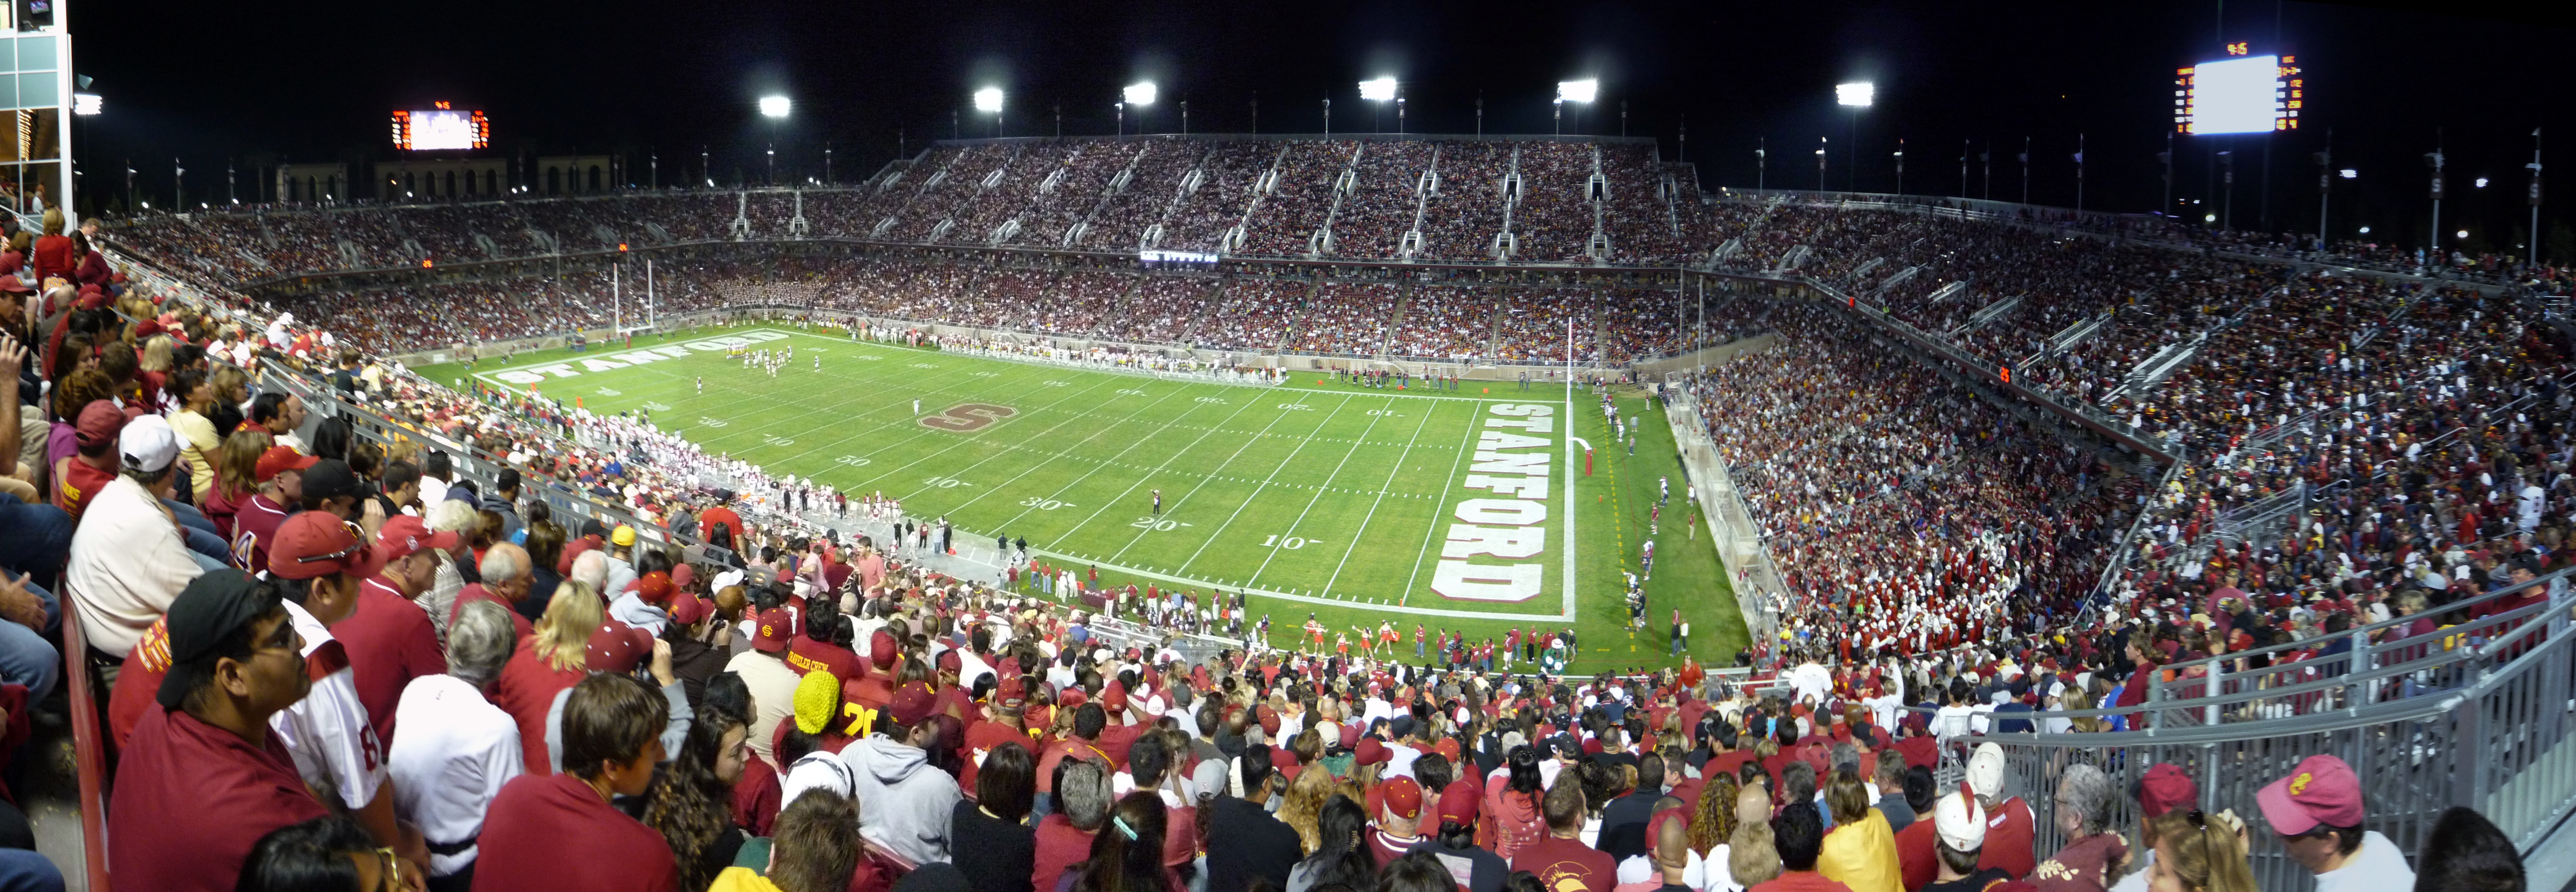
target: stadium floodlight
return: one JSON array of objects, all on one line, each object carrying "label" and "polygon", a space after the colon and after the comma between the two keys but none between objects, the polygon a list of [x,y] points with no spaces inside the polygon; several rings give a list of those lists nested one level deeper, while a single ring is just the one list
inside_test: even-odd
[{"label": "stadium floodlight", "polygon": [[1837,103],[1844,106],[1865,107],[1873,105],[1874,85],[1871,81],[1840,84],[1836,86]]},{"label": "stadium floodlight", "polygon": [[2339,171],[2339,176],[2344,179],[2355,179],[2359,176],[2357,169],[2351,168],[2344,168]]},{"label": "stadium floodlight", "polygon": [[2366,235],[2371,232],[2371,227],[2366,225],[2359,227],[2358,233]]},{"label": "stadium floodlight", "polygon": [[1573,81],[1561,82],[1557,85],[1556,103],[1572,102],[1589,103],[1597,99],[1599,83],[1597,79],[1585,79]]},{"label": "stadium floodlight", "polygon": [[73,99],[73,114],[81,116],[93,116],[101,114],[103,110],[103,99],[101,95],[89,93],[75,93]]},{"label": "stadium floodlight", "polygon": [[774,95],[761,97],[758,101],[758,107],[761,114],[766,117],[773,118],[786,118],[790,113],[792,103],[788,97]]},{"label": "stadium floodlight", "polygon": [[2488,184],[2489,180],[2485,177],[2479,177],[2474,180],[2474,184],[2476,188],[2485,188]]},{"label": "stadium floodlight", "polygon": [[1003,91],[996,87],[988,87],[976,91],[973,95],[974,106],[979,112],[988,113],[997,113],[1002,110],[1004,95]]},{"label": "stadium floodlight", "polygon": [[1363,81],[1358,84],[1361,97],[1366,100],[1379,101],[1389,101],[1396,98],[1398,81],[1390,76],[1382,76],[1372,80]]},{"label": "stadium floodlight", "polygon": [[1126,104],[1132,106],[1148,106],[1154,103],[1157,97],[1157,86],[1151,81],[1143,81],[1123,88],[1123,97]]},{"label": "stadium floodlight", "polygon": [[2463,229],[2458,231],[2454,234],[2461,239],[2466,239],[2469,235],[2468,230]]}]

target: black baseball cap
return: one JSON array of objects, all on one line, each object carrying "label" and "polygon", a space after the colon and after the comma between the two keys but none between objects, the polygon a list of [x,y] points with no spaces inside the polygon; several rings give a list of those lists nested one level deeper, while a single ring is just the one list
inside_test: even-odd
[{"label": "black baseball cap", "polygon": [[279,609],[280,597],[275,588],[257,581],[237,569],[221,568],[199,575],[176,597],[165,617],[170,665],[155,698],[165,709],[180,709],[189,693],[209,679],[223,644],[257,619]]},{"label": "black baseball cap", "polygon": [[358,481],[348,464],[340,459],[325,459],[316,462],[304,471],[302,492],[305,497],[318,499],[342,496],[357,496],[360,492]]}]

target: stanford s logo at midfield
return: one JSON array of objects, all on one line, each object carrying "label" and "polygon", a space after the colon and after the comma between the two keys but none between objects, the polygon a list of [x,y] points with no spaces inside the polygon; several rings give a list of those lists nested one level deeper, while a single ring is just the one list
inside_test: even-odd
[{"label": "stanford s logo at midfield", "polygon": [[952,407],[941,414],[928,416],[919,420],[922,425],[954,432],[969,432],[983,429],[998,421],[1016,415],[1016,410],[1007,406],[984,403],[967,403]]}]

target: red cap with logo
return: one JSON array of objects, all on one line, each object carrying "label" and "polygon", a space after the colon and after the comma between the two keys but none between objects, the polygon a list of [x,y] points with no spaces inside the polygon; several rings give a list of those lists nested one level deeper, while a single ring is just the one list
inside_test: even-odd
[{"label": "red cap with logo", "polygon": [[1388,763],[1392,756],[1379,739],[1372,737],[1363,737],[1354,749],[1354,766]]},{"label": "red cap with logo", "polygon": [[270,573],[282,579],[308,579],[338,573],[364,578],[376,575],[383,566],[360,540],[357,526],[325,511],[309,511],[290,516],[278,526],[270,553]]},{"label": "red cap with logo", "polygon": [[915,682],[895,692],[885,714],[895,723],[906,726],[916,725],[933,714],[936,708],[937,696],[926,684]]},{"label": "red cap with logo", "polygon": [[2345,828],[2362,826],[2365,812],[2361,787],[2354,772],[2342,759],[2330,755],[2316,755],[2303,760],[2290,775],[2258,791],[2257,803],[2276,832],[2286,836],[2306,835],[2320,825]]},{"label": "red cap with logo", "polygon": [[1423,789],[1412,777],[1399,776],[1384,781],[1379,785],[1384,809],[1402,819],[1419,819],[1423,803]]},{"label": "red cap with logo", "polygon": [[685,626],[695,625],[713,615],[716,606],[709,600],[692,595],[683,594],[676,597],[668,609],[670,615],[673,621]]},{"label": "red cap with logo", "polygon": [[2198,801],[2196,784],[2183,769],[2171,763],[2159,763],[2149,767],[2140,782],[2138,796],[2142,813],[2145,818],[2154,818],[2179,807],[2189,807]]},{"label": "red cap with logo", "polygon": [[675,591],[670,574],[657,570],[641,576],[637,582],[636,591],[640,599],[649,604],[660,606],[669,604]]},{"label": "red cap with logo", "polygon": [[429,531],[421,519],[410,515],[397,515],[386,520],[379,531],[375,547],[379,560],[389,562],[408,557],[426,549],[445,549],[454,547],[458,540],[458,534],[452,531],[434,533]]},{"label": "red cap with logo", "polygon": [[763,610],[757,616],[757,630],[750,644],[754,649],[770,653],[776,653],[788,649],[792,636],[792,618],[784,607]]}]

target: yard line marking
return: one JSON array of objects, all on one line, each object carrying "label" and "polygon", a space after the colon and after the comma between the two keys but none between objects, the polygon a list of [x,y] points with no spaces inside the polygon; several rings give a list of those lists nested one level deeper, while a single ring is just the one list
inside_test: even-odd
[{"label": "yard line marking", "polygon": [[[1443,506],[1435,506],[1434,512],[1426,523],[1424,543],[1418,551],[1416,562],[1396,603],[1400,607],[1406,605],[1417,581],[1422,563],[1432,546],[1433,537],[1441,532],[1440,518]],[[1476,422],[1478,416],[1470,416],[1462,444],[1453,463],[1452,470],[1445,479],[1447,485],[1455,486],[1458,481],[1458,469],[1469,454],[1481,428]]]},{"label": "yard line marking", "polygon": [[[1297,523],[1306,523],[1306,516],[1314,512],[1314,504],[1324,500],[1324,492],[1350,492],[1350,487],[1328,487],[1335,477],[1342,477],[1342,469],[1350,466],[1350,457],[1360,453],[1360,441],[1368,441],[1368,431],[1376,431],[1378,420],[1386,420],[1386,415],[1368,415],[1368,428],[1363,428],[1357,441],[1350,441],[1350,450],[1342,454],[1342,464],[1334,464],[1331,474],[1324,474],[1325,485],[1314,487],[1314,495],[1306,499],[1306,510],[1298,510],[1295,521],[1288,521],[1288,526],[1280,535],[1296,534]],[[1263,573],[1270,569],[1270,562],[1279,557],[1283,549],[1270,549],[1270,553],[1262,557],[1262,565],[1252,570],[1252,576],[1243,581],[1245,586],[1260,582]],[[1224,534],[1225,526],[1218,526],[1215,534]],[[1255,490],[1255,495],[1260,495],[1260,490]],[[1217,539],[1207,539],[1212,543]],[[1341,552],[1346,556],[1351,552]]]},{"label": "yard line marking", "polygon": [[[1273,468],[1269,475],[1256,485],[1254,492],[1243,500],[1229,517],[1180,567],[1176,568],[1176,572],[1184,572],[1208,547],[1212,546],[1233,521],[1269,486],[1278,473],[1294,461],[1307,443],[1300,442],[1283,461]],[[1350,397],[1346,396],[1345,401],[1330,412],[1318,413],[1323,418],[1314,430],[1320,430],[1340,411],[1347,406]]]},{"label": "yard line marking", "polygon": [[[855,491],[913,466],[961,447],[979,442],[984,436],[994,431],[1005,429],[1003,425],[993,425],[976,432],[959,437],[957,442],[919,457],[910,462],[887,470],[853,485],[850,490]],[[1073,391],[1066,396],[1043,406],[1021,412],[1020,415],[1032,415],[1080,397],[1099,387],[1120,380],[1113,376],[1101,376],[1101,380],[1093,385]],[[1032,435],[1030,440],[1086,417],[1078,412],[1071,417]],[[910,436],[881,448],[899,446],[932,433],[927,428],[921,433]]]},{"label": "yard line marking", "polygon": [[[1354,535],[1352,543],[1322,589],[1320,594],[1329,596],[1335,583],[1350,558],[1362,542],[1366,541],[1365,533],[1377,509],[1382,503],[1396,476],[1404,466],[1414,443],[1425,428],[1430,417],[1438,409],[1435,405],[1431,410],[1420,413],[1423,417],[1417,424],[1417,429],[1396,462],[1392,466],[1386,481],[1382,483],[1377,497],[1364,517],[1362,525]],[[1474,419],[1471,412],[1470,428]],[[1409,497],[1415,494],[1404,494]]]},{"label": "yard line marking", "polygon": [[[1239,457],[1241,453],[1247,449],[1254,443],[1259,441],[1260,437],[1257,433],[1256,435],[1245,438],[1241,445],[1232,453],[1231,452],[1225,461],[1218,464],[1217,467],[1221,469],[1229,465],[1234,458]],[[1111,556],[1111,560],[1116,560],[1136,544],[1142,541],[1145,534],[1144,531],[1134,535],[1126,545],[1122,546],[1120,550]],[[1183,494],[1180,499],[1174,502],[1171,510],[1175,511],[1193,495],[1202,488],[1208,480],[1203,480],[1193,486],[1189,492]],[[1264,426],[1261,432],[1265,433],[1282,420],[1295,413],[1280,410],[1269,424]],[[1132,485],[1125,491],[1121,493],[1121,499],[1132,493],[1134,489],[1144,484],[1145,480],[1150,478],[1141,479]],[[1166,466],[1172,460],[1177,460],[1181,454],[1186,454],[1186,449],[1179,453],[1175,453],[1172,459],[1165,462]],[[1321,428],[1321,423],[1319,422],[1317,430]],[[1250,407],[1248,401],[1245,409]],[[1240,480],[1240,478],[1229,478],[1231,479]],[[1087,517],[1085,523],[1090,522]],[[1191,445],[1195,447],[1196,441]],[[1238,410],[1238,413],[1243,410]],[[1201,437],[1204,439],[1205,435]]]},{"label": "yard line marking", "polygon": [[[1232,420],[1235,416],[1252,407],[1253,401],[1245,401],[1215,427],[1208,428],[1189,444],[1174,452],[1159,465],[1136,479],[1130,486],[1115,497],[1108,499],[1090,515],[1068,529],[1072,531],[1082,530],[1109,508],[1122,503],[1125,498],[1132,494],[1134,490],[1167,470],[1171,464],[1209,437],[1218,432],[1224,422]],[[1201,475],[1203,484],[1206,480],[1221,479],[1217,474]],[[1237,454],[1254,440],[1247,438],[1244,446],[1238,447]],[[1281,412],[1278,417],[1283,418],[1289,413]],[[1276,424],[1278,419],[1274,418],[1272,424]],[[1220,464],[1217,469],[1223,469]],[[1066,535],[1073,534],[1069,531]],[[1123,548],[1119,554],[1123,554]]]},{"label": "yard line marking", "polygon": [[[1077,447],[1084,443],[1088,443],[1118,426],[1133,420],[1147,411],[1162,405],[1172,397],[1188,391],[1188,387],[1177,387],[1170,393],[1161,398],[1148,402],[1144,406],[1114,422],[1103,425],[1092,434],[1075,443]],[[1041,468],[1047,466],[1042,454],[1042,460],[1002,483],[988,488],[977,496],[947,510],[961,512],[968,506],[988,495],[998,494],[1014,483]],[[1053,454],[1059,457],[1069,457],[1079,461],[1095,461],[1093,468],[1075,481],[1077,483],[1104,468],[1119,464],[1116,460],[1144,442],[1145,438],[1132,438],[1130,445],[1105,460],[1087,458],[1059,453]],[[1199,404],[1192,403],[1182,414],[1195,411]],[[1058,487],[1059,493],[1072,485],[1067,483],[1066,487]],[[996,528],[1008,529],[1007,522]],[[1021,515],[1028,513],[1025,508]],[[1016,522],[1018,516],[1011,519]],[[996,457],[1004,453],[997,453]]]}]

